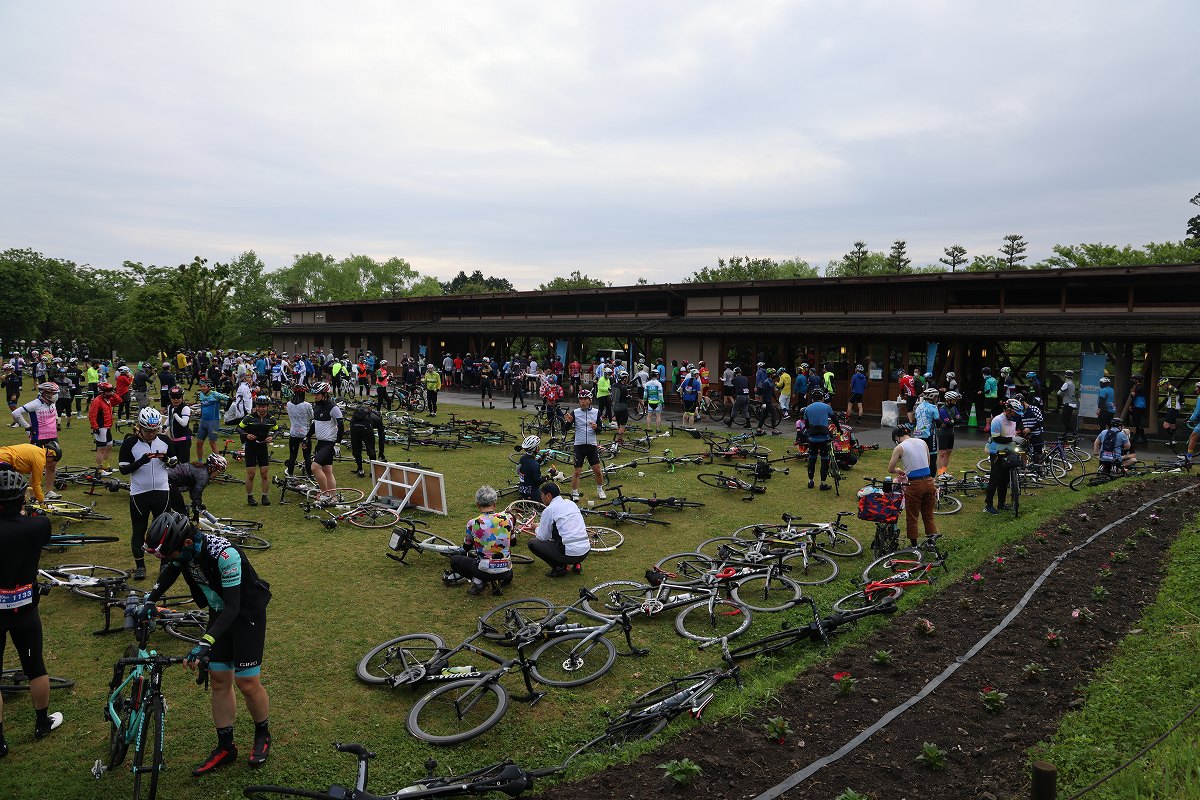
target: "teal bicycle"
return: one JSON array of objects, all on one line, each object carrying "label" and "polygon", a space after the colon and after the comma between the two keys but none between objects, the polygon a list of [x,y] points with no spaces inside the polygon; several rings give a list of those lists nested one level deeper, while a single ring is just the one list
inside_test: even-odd
[{"label": "teal bicycle", "polygon": [[[185,658],[160,655],[156,651],[147,649],[147,641],[155,626],[151,607],[140,605],[136,594],[131,593],[126,602],[126,628],[131,626],[136,630],[137,644],[129,645],[124,656],[116,662],[104,713],[110,724],[108,764],[96,759],[92,772],[96,779],[122,765],[132,746],[133,800],[155,800],[159,777],[165,766],[163,751],[167,705],[161,689],[163,671],[170,665],[183,663]],[[207,671],[202,665],[198,682],[206,682]]]}]

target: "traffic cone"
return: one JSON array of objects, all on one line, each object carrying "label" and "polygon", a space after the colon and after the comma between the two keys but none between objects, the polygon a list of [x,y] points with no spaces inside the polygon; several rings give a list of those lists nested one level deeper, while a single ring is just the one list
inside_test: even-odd
[{"label": "traffic cone", "polygon": [[978,422],[976,414],[976,405],[972,404],[967,424],[969,428],[974,428],[978,427]]}]

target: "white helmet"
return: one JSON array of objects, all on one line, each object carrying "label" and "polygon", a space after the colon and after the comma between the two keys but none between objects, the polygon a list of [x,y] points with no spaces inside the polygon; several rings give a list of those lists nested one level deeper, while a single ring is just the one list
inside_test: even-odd
[{"label": "white helmet", "polygon": [[954,379],[956,376],[955,372],[951,371],[945,374],[946,379]]},{"label": "white helmet", "polygon": [[960,399],[962,395],[956,391],[947,391],[944,396],[945,402],[954,402]]},{"label": "white helmet", "polygon": [[922,393],[923,398],[930,400],[935,400],[939,397],[939,393],[937,389],[932,387],[924,390]]},{"label": "white helmet", "polygon": [[206,462],[207,466],[222,471],[226,470],[228,466],[227,460],[220,453],[212,453],[207,457]]},{"label": "white helmet", "polygon": [[528,451],[535,451],[540,447],[541,439],[536,435],[527,436],[522,442],[521,448]]},{"label": "white helmet", "polygon": [[139,412],[138,419],[138,425],[144,428],[155,429],[162,427],[162,416],[157,410],[151,407],[145,407]]},{"label": "white helmet", "polygon": [[59,393],[61,388],[57,383],[46,381],[48,382],[39,383],[37,387],[39,394],[55,395]]}]

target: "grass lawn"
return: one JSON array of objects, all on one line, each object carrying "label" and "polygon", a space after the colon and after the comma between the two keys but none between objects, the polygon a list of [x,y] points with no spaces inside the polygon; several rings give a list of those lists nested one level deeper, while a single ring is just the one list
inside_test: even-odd
[{"label": "grass lawn", "polygon": [[[373,645],[402,633],[435,632],[452,644],[474,631],[477,617],[499,601],[534,595],[569,604],[580,588],[611,579],[637,579],[660,557],[753,522],[776,522],[785,511],[815,522],[833,519],[834,511],[854,509],[861,476],[881,476],[888,453],[868,452],[843,485],[842,496],[807,490],[799,468],[769,480],[767,493],[750,502],[700,484],[694,476],[711,468],[681,467],[672,475],[659,465],[646,467],[643,479],[628,471],[619,480],[633,494],[685,495],[708,503],[704,509],[658,512],[671,526],[625,527],[626,544],[614,553],[592,555],[585,563],[583,578],[548,579],[542,564],[520,567],[504,598],[468,597],[463,587],[445,588],[440,579],[446,561],[427,555],[406,567],[386,558],[388,533],[343,526],[329,533],[294,505],[248,508],[241,487],[218,485],[207,490],[206,503],[218,515],[262,519],[272,549],[250,554],[257,571],[273,585],[263,678],[271,696],[274,747],[270,764],[253,774],[242,764],[196,782],[187,774],[215,744],[207,698],[183,668],[170,667],[163,684],[169,705],[163,797],[210,797],[237,797],[246,783],[274,783],[315,788],[353,780],[353,758],[333,752],[330,741],[361,741],[380,754],[372,766],[372,788],[381,793],[423,773],[430,756],[457,771],[509,756],[530,767],[554,764],[604,727],[600,711],[615,708],[670,676],[713,665],[712,651],[700,652],[673,632],[673,614],[635,622],[635,642],[652,650],[644,658],[620,658],[610,675],[578,689],[554,689],[534,708],[515,701],[497,728],[470,743],[437,750],[412,739],[403,728],[414,694],[363,685],[355,677],[355,663]],[[102,620],[97,605],[58,589],[41,602],[49,670],[77,681],[72,692],[54,694],[51,708],[65,712],[66,724],[43,742],[32,741],[33,716],[27,698],[9,696],[4,713],[11,752],[0,769],[0,797],[125,797],[131,789],[126,769],[94,781],[88,771],[95,759],[106,757],[108,726],[100,712],[113,664],[128,642],[127,635],[91,636]],[[983,515],[979,498],[955,516],[939,517],[955,577],[1086,495],[1058,489],[1025,499],[1021,519]],[[457,541],[473,510],[473,492],[484,482],[502,487],[512,475],[511,447],[478,447],[450,452],[389,450],[392,460],[413,459],[445,475],[451,516],[431,518],[431,530]],[[43,565],[88,562],[129,569],[127,494],[98,494],[97,505],[115,520],[80,524],[79,531],[121,535],[122,542],[44,556]],[[722,693],[707,714],[730,714],[769,699],[772,689],[824,653],[814,648],[775,661],[773,673],[749,668],[746,691]],[[849,582],[869,560],[869,550],[857,559],[842,559],[838,580],[813,592],[822,608],[853,589]],[[78,421],[62,437],[68,465],[92,464],[89,429]],[[779,627],[789,616],[760,614],[742,642]],[[515,413],[462,408],[465,413],[495,419],[516,431]],[[658,441],[678,454],[701,450],[693,439],[677,437]],[[252,725],[239,704],[237,742],[248,749]],[[159,632],[156,643],[164,653],[184,654],[185,644]],[[873,525],[851,518],[851,532],[869,546]],[[344,465],[337,466],[340,484],[370,488]],[[18,430],[0,428],[0,444],[21,441]],[[851,641],[885,621],[874,620],[839,641]],[[978,457],[973,449],[954,456],[959,468]],[[767,445],[781,452],[787,437],[768,437]],[[913,591],[902,601],[907,607],[920,601],[921,592]],[[65,489],[66,499],[82,500],[83,489]]]}]

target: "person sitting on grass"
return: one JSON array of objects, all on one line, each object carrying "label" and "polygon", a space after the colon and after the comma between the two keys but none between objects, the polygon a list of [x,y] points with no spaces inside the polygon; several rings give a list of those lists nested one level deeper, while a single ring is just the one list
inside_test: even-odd
[{"label": "person sitting on grass", "polygon": [[1136,457],[1132,452],[1132,445],[1130,437],[1123,427],[1123,420],[1119,417],[1114,417],[1109,422],[1108,428],[1097,436],[1093,445],[1093,453],[1098,459],[1101,472],[1111,472],[1114,467],[1124,468],[1136,461]]},{"label": "person sitting on grass", "polygon": [[468,595],[480,595],[484,590],[484,579],[498,580],[503,586],[512,582],[512,563],[510,554],[513,526],[513,519],[508,513],[495,511],[499,494],[493,487],[485,485],[476,492],[475,499],[479,514],[467,523],[463,548],[466,553],[453,555],[450,560],[451,569],[454,574],[471,579]]}]

